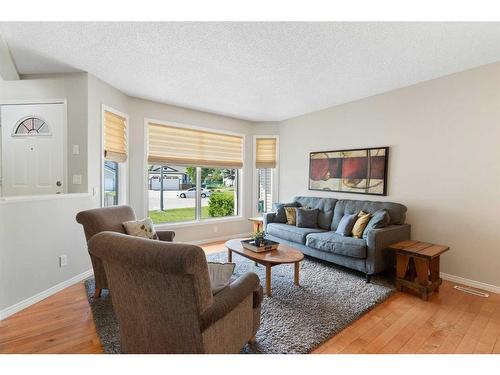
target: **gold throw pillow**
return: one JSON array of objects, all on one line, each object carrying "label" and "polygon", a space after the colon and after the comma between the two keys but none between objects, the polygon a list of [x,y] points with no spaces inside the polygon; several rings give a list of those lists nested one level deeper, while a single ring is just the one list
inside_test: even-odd
[{"label": "gold throw pillow", "polygon": [[361,238],[366,227],[371,217],[371,214],[370,214],[363,211],[359,212],[358,217],[353,227],[352,232],[352,236],[356,238]]},{"label": "gold throw pillow", "polygon": [[287,224],[292,225],[296,225],[296,208],[294,207],[285,207],[285,212],[287,219]]}]

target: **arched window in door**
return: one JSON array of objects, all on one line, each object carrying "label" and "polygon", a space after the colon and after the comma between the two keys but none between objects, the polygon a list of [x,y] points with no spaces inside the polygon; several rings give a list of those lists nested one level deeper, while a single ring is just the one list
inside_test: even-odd
[{"label": "arched window in door", "polygon": [[14,128],[13,136],[39,135],[51,135],[51,133],[48,124],[42,119],[38,117],[32,116],[24,118],[19,121]]}]

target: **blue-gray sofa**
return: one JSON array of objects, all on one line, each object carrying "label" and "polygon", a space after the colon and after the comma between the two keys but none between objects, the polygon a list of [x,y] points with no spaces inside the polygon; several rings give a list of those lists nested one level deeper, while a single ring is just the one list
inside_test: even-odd
[{"label": "blue-gray sofa", "polygon": [[[383,271],[394,266],[394,258],[387,247],[392,244],[404,240],[410,239],[411,226],[405,222],[407,208],[401,204],[389,202],[382,202],[355,200],[340,200],[333,198],[325,198],[300,196],[293,199],[299,206],[319,209],[318,220],[318,228],[303,228],[277,221],[276,211],[264,214],[264,229],[266,233],[266,238],[285,244],[300,250],[307,255],[350,268],[365,273],[367,282],[369,282],[372,275]],[[389,213],[390,219],[388,226],[378,229],[364,231],[363,238],[345,237],[335,232],[340,221],[345,214],[351,214],[363,211],[371,213],[384,208]]]}]

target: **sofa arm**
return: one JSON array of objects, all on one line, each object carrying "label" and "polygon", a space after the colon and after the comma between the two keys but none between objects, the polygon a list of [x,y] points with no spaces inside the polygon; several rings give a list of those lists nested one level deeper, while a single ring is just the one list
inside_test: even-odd
[{"label": "sofa arm", "polygon": [[175,232],[174,231],[164,230],[157,230],[156,232],[160,241],[171,242],[172,242],[175,236]]},{"label": "sofa arm", "polygon": [[368,250],[366,262],[366,269],[368,274],[373,274],[381,272],[394,265],[394,257],[391,251],[387,249],[390,245],[401,241],[410,239],[411,233],[411,227],[408,223],[401,225],[393,225],[383,228],[369,231],[367,237],[367,246]]},{"label": "sofa arm", "polygon": [[[200,327],[202,332],[226,315],[235,308],[246,298],[250,295],[252,295],[254,299],[263,296],[259,293],[260,285],[260,281],[258,276],[254,273],[248,272],[237,279],[223,289],[213,297],[214,300],[212,305],[205,311],[201,314],[200,321]],[[253,301],[252,308],[255,308],[256,304],[260,305],[260,301]]]},{"label": "sofa arm", "polygon": [[276,213],[274,212],[263,213],[263,230],[266,231],[267,225],[268,223],[272,223],[274,220],[276,216]]}]

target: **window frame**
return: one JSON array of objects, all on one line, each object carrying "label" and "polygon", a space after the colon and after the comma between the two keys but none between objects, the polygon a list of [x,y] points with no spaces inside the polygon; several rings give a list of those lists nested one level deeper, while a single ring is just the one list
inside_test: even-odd
[{"label": "window frame", "polygon": [[223,222],[240,221],[244,219],[245,215],[245,205],[243,204],[245,191],[244,190],[244,179],[246,164],[246,135],[241,133],[183,123],[178,122],[144,117],[144,144],[143,173],[143,179],[144,217],[149,217],[148,175],[148,155],[149,123],[154,123],[159,125],[174,126],[182,128],[212,132],[242,137],[242,141],[243,147],[242,151],[243,159],[243,164],[242,168],[232,168],[237,170],[238,178],[237,215],[224,217],[210,218],[201,218],[201,195],[202,183],[200,179],[202,167],[197,166],[196,191],[196,197],[195,208],[197,219],[188,221],[184,221],[169,223],[164,223],[154,224],[157,229],[164,229],[215,224]]},{"label": "window frame", "polygon": [[279,170],[280,166],[279,151],[280,144],[279,139],[279,135],[274,134],[270,135],[263,134],[261,135],[253,135],[253,160],[252,164],[253,178],[253,189],[252,208],[252,212],[253,216],[262,216],[263,213],[258,211],[259,198],[258,200],[259,190],[259,177],[258,168],[256,168],[256,156],[257,139],[262,138],[272,138],[276,139],[276,166],[272,172],[272,185],[271,200],[273,203],[279,201]]},{"label": "window frame", "polygon": [[100,187],[100,203],[101,207],[104,207],[104,163],[106,160],[104,157],[104,135],[105,111],[110,112],[124,118],[126,126],[125,128],[127,143],[126,147],[127,159],[124,163],[118,163],[118,174],[117,195],[118,193],[117,205],[121,205],[128,204],[129,200],[129,178],[130,140],[129,136],[130,128],[129,115],[126,114],[114,108],[104,104],[101,104],[101,136],[100,159],[101,176]]}]

